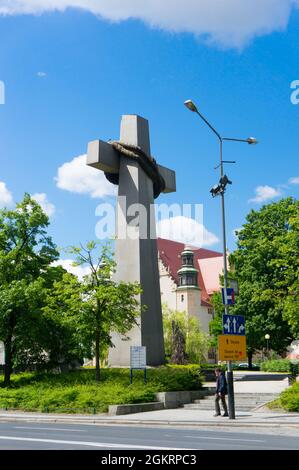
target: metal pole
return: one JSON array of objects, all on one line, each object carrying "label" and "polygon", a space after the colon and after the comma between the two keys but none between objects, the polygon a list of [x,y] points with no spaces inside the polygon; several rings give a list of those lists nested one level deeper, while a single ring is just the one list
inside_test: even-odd
[{"label": "metal pole", "polygon": [[[184,103],[190,111],[197,113],[199,117],[203,120],[218,138],[220,143],[220,167],[221,179],[224,175],[223,168],[223,141],[243,142],[247,142],[249,144],[254,144],[258,143],[255,138],[241,139],[234,138],[222,137],[218,132],[202,114],[198,110],[195,104],[190,100],[189,100]],[[229,419],[235,419],[234,389],[233,384],[233,375],[232,362],[228,360],[227,365],[227,375],[228,389]],[[222,213],[223,243],[224,276],[224,288],[227,289],[228,283],[227,269],[226,248],[226,238],[225,215],[225,206],[224,191],[221,195]],[[225,313],[229,315],[229,310],[228,305],[225,305]]]},{"label": "metal pole", "polygon": [[[227,374],[228,396],[229,419],[235,419],[235,410],[234,395],[233,376],[232,361],[227,361]],[[221,195],[222,220],[223,240],[223,251],[224,273],[224,285],[225,293],[228,286],[228,274],[227,263],[226,250],[227,246],[226,239],[226,231],[225,208],[225,203],[224,192],[222,192]],[[223,167],[223,142],[220,138],[220,173],[222,178],[224,174]],[[225,314],[228,315],[229,313],[229,309],[228,305],[225,305]]]}]

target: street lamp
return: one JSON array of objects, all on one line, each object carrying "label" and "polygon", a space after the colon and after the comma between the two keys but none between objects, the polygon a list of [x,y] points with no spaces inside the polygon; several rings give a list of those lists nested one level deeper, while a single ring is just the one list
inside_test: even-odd
[{"label": "street lamp", "polygon": [[266,333],[265,338],[267,342],[267,355],[269,358],[269,342],[270,336],[271,335],[267,334]]},{"label": "street lamp", "polygon": [[[243,142],[251,145],[259,143],[256,138],[252,137],[245,139],[222,137],[219,133],[199,111],[195,103],[191,100],[188,100],[183,103],[189,110],[197,114],[206,124],[218,138],[220,146],[220,163],[217,168],[220,167],[220,179],[219,184],[214,186],[210,191],[213,197],[220,195],[221,197],[222,219],[223,243],[223,252],[224,274],[224,289],[227,289],[228,285],[228,272],[227,268],[226,245],[227,247],[226,238],[225,208],[225,202],[224,195],[227,184],[233,184],[224,173],[224,163],[235,163],[231,162],[223,161],[223,141]],[[233,377],[232,362],[228,360],[228,369],[227,373],[228,385],[228,393],[229,415],[229,419],[235,419],[234,392],[233,383]],[[225,305],[225,314],[229,315],[229,309],[228,305]]]}]

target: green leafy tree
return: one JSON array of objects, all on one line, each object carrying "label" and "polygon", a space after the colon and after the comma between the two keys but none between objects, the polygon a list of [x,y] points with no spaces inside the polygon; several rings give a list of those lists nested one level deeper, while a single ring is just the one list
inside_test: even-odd
[{"label": "green leafy tree", "polygon": [[180,312],[169,309],[165,303],[163,306],[163,327],[164,335],[165,353],[168,358],[174,358],[178,355],[176,350],[175,352],[176,344],[174,340],[174,330],[179,333],[179,337],[183,334],[183,342],[181,337],[180,340],[180,349],[183,344],[184,346],[184,351],[181,350],[179,355],[182,362],[188,361],[190,363],[199,363],[205,361],[206,359],[209,347],[209,336],[202,331],[198,318],[188,316],[185,312]]},{"label": "green leafy tree", "polygon": [[289,263],[283,268],[285,272],[284,277],[283,287],[286,291],[286,295],[282,300],[283,317],[288,323],[295,338],[299,339],[299,202],[297,201],[293,215],[289,219],[289,224],[286,236],[286,241],[282,249],[283,254],[281,255],[286,259],[292,259],[292,263]]},{"label": "green leafy tree", "polygon": [[222,317],[224,313],[224,308],[222,300],[222,296],[220,292],[215,292],[211,297],[211,303],[213,307],[213,319],[210,321],[209,326],[211,338],[210,337],[211,345],[215,348],[219,347],[218,346],[218,336],[222,334],[223,327],[222,326]]},{"label": "green leafy tree", "polygon": [[46,280],[50,264],[59,257],[55,246],[46,231],[49,224],[48,218],[41,208],[29,195],[25,194],[23,201],[17,205],[15,210],[9,210],[5,209],[0,211],[0,339],[4,344],[5,355],[4,384],[9,387],[12,370],[17,358],[22,354],[32,359],[44,356],[44,350],[41,339],[43,329],[41,323],[41,308],[43,300],[43,287]]},{"label": "green leafy tree", "polygon": [[86,356],[86,352],[78,334],[78,328],[76,324],[69,315],[68,316],[61,305],[56,303],[57,298],[53,295],[59,285],[64,286],[64,290],[68,285],[68,297],[74,296],[79,303],[82,301],[76,289],[78,284],[78,280],[76,276],[65,271],[61,266],[57,266],[48,273],[46,287],[44,284],[44,294],[43,303],[41,308],[44,333],[43,343],[47,352],[47,358],[45,364],[48,368],[58,367],[61,369],[76,367],[81,364]]},{"label": "green leafy tree", "polygon": [[73,325],[76,331],[77,341],[87,358],[95,356],[96,368],[96,381],[100,381],[100,359],[104,357],[109,347],[113,347],[112,332],[115,332],[126,338],[128,333],[137,322],[137,318],[140,314],[140,305],[138,299],[141,289],[137,283],[114,282],[112,278],[115,266],[109,247],[100,247],[94,242],[90,242],[86,246],[72,247],[68,251],[76,257],[75,265],[88,265],[90,269],[90,274],[86,275],[82,281],[71,275],[65,275],[62,280],[55,283],[52,295],[52,299],[46,307],[47,314],[51,315],[59,309],[64,323],[69,326]]},{"label": "green leafy tree", "polygon": [[171,363],[179,365],[183,365],[187,363],[186,346],[186,338],[181,326],[176,320],[172,320],[172,340],[171,349],[172,353],[171,358]]},{"label": "green leafy tree", "polygon": [[238,296],[236,306],[231,309],[232,313],[246,316],[246,330],[248,349],[248,360],[251,365],[253,352],[265,346],[265,333],[270,335],[270,348],[278,353],[282,353],[290,342],[298,335],[299,327],[298,292],[299,264],[299,232],[298,228],[299,208],[299,202],[291,198],[287,198],[278,202],[264,206],[258,211],[251,211],[247,217],[247,221],[238,235],[237,249],[230,257],[231,273],[238,281],[240,294]]}]

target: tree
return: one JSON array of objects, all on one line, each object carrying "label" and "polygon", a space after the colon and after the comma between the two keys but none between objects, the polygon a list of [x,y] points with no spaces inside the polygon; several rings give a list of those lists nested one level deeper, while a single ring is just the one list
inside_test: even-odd
[{"label": "tree", "polygon": [[141,289],[137,283],[114,282],[112,276],[115,266],[110,249],[104,246],[100,247],[94,242],[90,242],[86,246],[72,247],[68,251],[76,257],[75,265],[87,264],[90,269],[90,274],[86,275],[82,281],[71,275],[65,275],[62,280],[55,283],[50,304],[45,308],[49,315],[59,309],[65,324],[73,325],[76,330],[77,340],[89,358],[95,356],[96,368],[96,382],[100,381],[100,359],[109,347],[113,347],[112,332],[120,333],[125,339],[127,334],[137,322],[137,318],[140,314],[140,305],[138,299]]},{"label": "tree", "polygon": [[187,363],[186,346],[186,340],[185,335],[180,325],[176,320],[172,320],[171,324],[172,328],[172,340],[171,349],[172,353],[171,358],[171,362],[179,365],[183,365]]},{"label": "tree", "polygon": [[43,299],[43,287],[47,277],[50,264],[58,258],[58,253],[55,246],[46,231],[49,224],[48,218],[41,208],[29,195],[25,194],[23,201],[17,205],[15,210],[9,210],[5,209],[0,211],[0,338],[4,344],[5,355],[4,382],[5,386],[9,386],[13,365],[23,350],[31,359],[44,356],[44,349],[41,340],[42,333],[40,309]]},{"label": "tree", "polygon": [[44,288],[44,297],[42,307],[42,318],[44,333],[43,343],[47,353],[47,359],[45,363],[48,369],[55,367],[63,368],[76,367],[83,362],[86,355],[86,351],[78,333],[78,327],[72,319],[70,315],[66,314],[61,305],[55,304],[56,300],[53,294],[56,290],[59,283],[65,288],[67,284],[69,287],[67,294],[70,297],[75,296],[78,304],[82,301],[76,289],[78,284],[78,280],[76,276],[65,271],[60,265],[50,270],[51,276],[48,275],[48,283]]},{"label": "tree", "polygon": [[219,347],[218,346],[218,336],[222,334],[223,327],[222,326],[222,318],[224,311],[224,307],[223,305],[221,293],[217,292],[216,292],[212,294],[211,299],[211,303],[213,307],[213,319],[210,321],[209,326],[211,337],[211,345],[215,348]]},{"label": "tree", "polygon": [[283,311],[283,317],[288,323],[295,338],[299,339],[299,259],[299,214],[298,201],[297,203],[297,211],[295,210],[294,216],[291,216],[289,220],[289,229],[286,238],[286,242],[284,245],[284,256],[288,258],[292,258],[293,263],[288,263],[285,269],[285,284],[287,287],[287,294],[282,303]]},{"label": "tree", "polygon": [[205,360],[209,347],[209,338],[207,334],[202,331],[198,318],[188,316],[185,312],[180,312],[169,309],[165,303],[163,306],[163,325],[165,349],[166,356],[171,358],[172,362],[181,363],[187,362],[192,363],[199,363]]},{"label": "tree", "polygon": [[248,360],[251,365],[253,352],[265,346],[265,333],[269,333],[271,340],[271,349],[279,353],[283,352],[299,331],[298,289],[299,269],[299,232],[298,228],[299,208],[299,202],[291,198],[287,198],[275,203],[264,206],[258,211],[251,211],[247,217],[247,221],[238,235],[237,249],[230,257],[231,273],[238,281],[240,293],[235,307],[231,311],[246,317],[246,330],[248,349]]}]

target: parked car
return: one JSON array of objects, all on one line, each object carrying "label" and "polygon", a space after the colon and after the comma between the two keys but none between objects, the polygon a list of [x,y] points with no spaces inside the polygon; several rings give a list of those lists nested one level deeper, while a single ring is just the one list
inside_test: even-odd
[{"label": "parked car", "polygon": [[[247,363],[240,363],[236,365],[236,368],[240,370],[249,370],[249,364]],[[260,370],[260,366],[254,363],[252,363],[252,369],[250,370]]]}]

